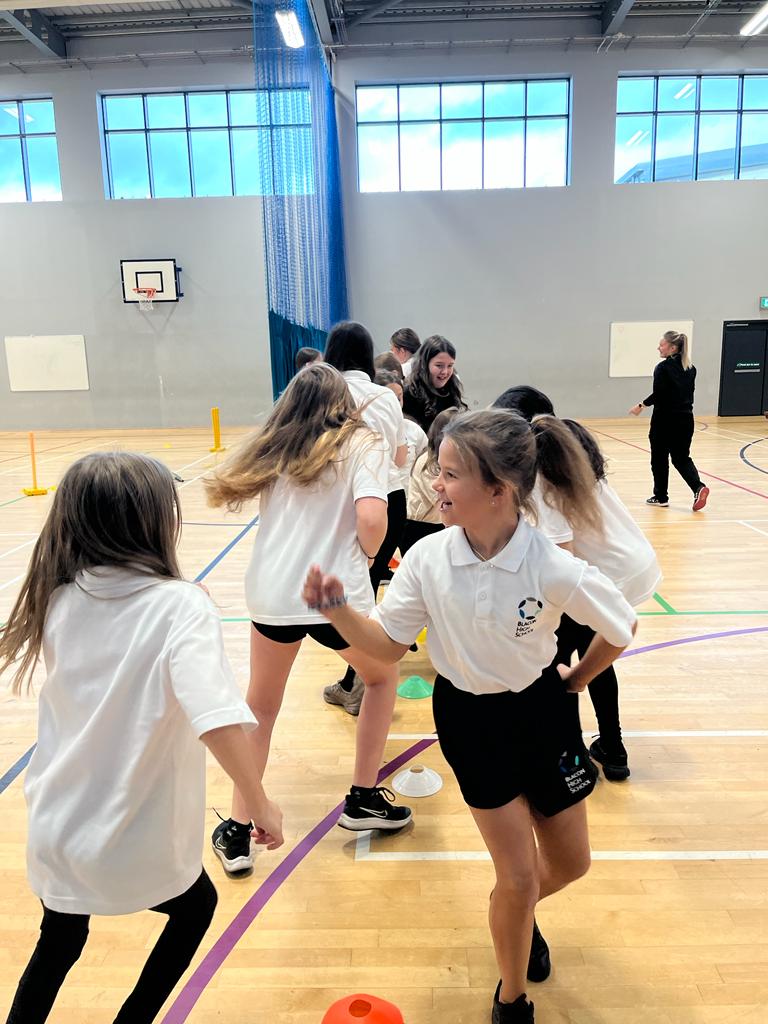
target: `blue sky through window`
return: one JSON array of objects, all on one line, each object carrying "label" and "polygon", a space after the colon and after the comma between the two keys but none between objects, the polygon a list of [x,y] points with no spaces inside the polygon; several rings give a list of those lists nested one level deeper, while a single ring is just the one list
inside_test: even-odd
[{"label": "blue sky through window", "polygon": [[110,199],[158,198],[311,193],[315,186],[309,89],[247,90],[102,96],[102,113]]},{"label": "blue sky through window", "polygon": [[0,101],[0,202],[57,201],[62,199],[53,103],[52,99]]}]

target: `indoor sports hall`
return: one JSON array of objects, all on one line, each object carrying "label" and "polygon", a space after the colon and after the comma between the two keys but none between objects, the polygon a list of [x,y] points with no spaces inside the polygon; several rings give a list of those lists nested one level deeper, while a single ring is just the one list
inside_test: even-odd
[{"label": "indoor sports hall", "polygon": [[[368,327],[378,357],[402,327],[450,342],[451,366],[471,417],[517,384],[544,391],[557,413],[586,425],[606,459],[606,480],[655,551],[662,577],[637,610],[637,633],[616,662],[628,777],[612,781],[598,763],[588,806],[591,869],[535,909],[551,953],[551,976],[526,988],[538,1024],[766,1024],[768,1009],[768,707],[764,682],[768,645],[768,7],[755,0],[266,0],[43,1],[32,9],[0,1],[0,624],[8,623],[63,477],[89,453],[138,452],[171,470],[181,511],[180,573],[208,589],[240,695],[247,694],[253,626],[243,585],[267,504],[256,497],[234,512],[210,504],[205,485],[294,388],[299,348],[324,349],[333,324],[351,319]],[[205,822],[198,841],[219,901],[197,952],[155,1018],[120,1017],[129,1024],[246,1024],[507,1024],[488,917],[495,867],[437,738],[431,698],[436,675],[427,629],[398,663],[398,693],[377,780],[414,814],[401,830],[338,828],[355,763],[358,717],[323,700],[323,690],[344,674],[340,656],[310,638],[300,646],[273,735],[263,786],[282,811],[284,844],[272,851],[254,843],[252,870],[226,873],[209,837],[230,812],[232,783],[209,747],[205,765]],[[42,908],[28,881],[25,782],[38,740],[38,705],[47,671],[39,664],[30,691],[13,692],[7,667],[0,692],[0,1020],[5,1020],[38,938]],[[56,1024],[112,1024],[165,926],[156,912],[92,914],[86,947],[67,975],[47,1019]],[[658,424],[658,364],[681,354],[696,367],[691,453],[699,479],[692,496],[673,459],[667,496],[651,461],[650,414]],[[303,520],[281,522],[287,556],[305,541]],[[600,732],[587,694],[579,699],[586,748]],[[173,846],[173,829],[151,826],[151,858]],[[179,775],[175,758],[158,747],[152,758],[159,778]],[[399,548],[377,600],[398,591]],[[99,764],[84,756],[76,767],[84,782],[99,774]],[[105,824],[96,805],[88,810],[94,837]]]}]

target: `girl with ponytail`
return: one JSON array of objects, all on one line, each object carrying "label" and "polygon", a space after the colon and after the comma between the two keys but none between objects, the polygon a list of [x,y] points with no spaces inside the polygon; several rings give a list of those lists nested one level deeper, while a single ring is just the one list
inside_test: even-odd
[{"label": "girl with ponytail", "polygon": [[[595,786],[595,774],[574,724],[570,693],[582,690],[619,655],[634,634],[636,615],[616,588],[599,570],[555,547],[520,514],[529,509],[541,459],[552,463],[561,445],[571,466],[567,492],[579,502],[580,518],[596,526],[600,518],[586,456],[559,420],[534,431],[523,417],[503,409],[459,413],[446,425],[439,451],[439,474],[433,483],[446,529],[420,540],[404,556],[381,604],[366,618],[346,604],[343,582],[313,565],[305,582],[304,597],[309,607],[320,611],[349,643],[383,662],[397,663],[426,625],[429,656],[438,673],[433,694],[433,710],[439,742],[493,861],[497,879],[490,898],[490,925],[501,978],[493,1000],[492,1024],[534,1024],[534,1009],[526,994],[526,980],[544,981],[550,972],[549,950],[533,919],[536,903],[587,872],[590,860],[585,798]],[[554,666],[557,626],[565,613],[594,630],[594,639],[576,667]]]},{"label": "girl with ponytail", "polygon": [[674,467],[693,492],[693,511],[699,511],[705,507],[709,494],[709,488],[703,484],[689,452],[694,430],[693,405],[696,371],[690,360],[688,339],[686,334],[670,330],[665,333],[659,342],[658,351],[663,360],[654,369],[652,393],[628,411],[637,417],[645,407],[653,407],[649,434],[654,493],[645,503],[665,508],[669,505],[668,483],[670,458]]}]

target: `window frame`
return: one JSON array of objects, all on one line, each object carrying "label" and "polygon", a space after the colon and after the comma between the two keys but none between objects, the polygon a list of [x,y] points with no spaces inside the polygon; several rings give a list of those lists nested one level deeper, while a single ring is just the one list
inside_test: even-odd
[{"label": "window frame", "polygon": [[[355,83],[355,126],[357,190],[359,194],[389,194],[420,191],[439,192],[483,191],[498,192],[530,188],[565,188],[571,185],[572,118],[573,84],[571,75],[549,75],[545,76],[481,79],[476,78],[418,81],[361,81]],[[565,150],[565,179],[562,184],[536,186],[527,184],[528,122],[564,121],[566,125]],[[397,156],[398,188],[381,192],[375,190],[365,191],[361,190],[359,128],[372,126],[397,128]],[[401,131],[403,125],[437,125],[439,129],[439,189],[402,189],[403,177]],[[480,186],[476,188],[444,189],[444,126],[478,123],[480,127]],[[486,123],[522,123],[522,184],[486,188]],[[445,118],[443,114],[443,86],[479,85],[481,89],[481,113],[479,117]],[[397,120],[387,119],[372,121],[359,120],[358,92],[368,88],[396,89]],[[437,118],[413,119],[401,117],[400,90],[415,86],[435,87],[439,89]],[[521,83],[524,87],[522,115],[498,116],[486,116],[486,86],[500,85]],[[566,86],[565,113],[528,115],[528,94],[529,84],[562,83]]]},{"label": "window frame", "polygon": [[[768,80],[768,73],[720,70],[712,72],[686,74],[682,72],[652,74],[648,73],[622,74],[617,77],[615,123],[617,128],[621,118],[632,116],[650,117],[652,122],[651,137],[650,176],[647,181],[617,181],[615,176],[616,142],[616,131],[614,137],[614,185],[643,184],[654,184],[667,181],[681,183],[717,180],[724,181],[734,181],[753,180],[741,178],[742,164],[742,126],[744,113],[763,113],[768,115],[768,107],[744,110],[744,91],[745,79],[760,78]],[[659,116],[676,112],[659,109],[659,81],[666,78],[687,78],[695,81],[695,99],[693,109],[679,112],[694,117],[694,129],[692,159],[693,174],[691,178],[671,179],[658,179],[657,174],[657,137]],[[716,178],[700,177],[700,127],[702,115],[734,115],[736,119],[736,132],[734,144],[733,178]],[[653,79],[653,109],[622,111],[618,109],[618,95],[621,82],[635,79]],[[737,94],[735,107],[709,107],[701,109],[702,80],[720,78],[737,79]]]},{"label": "window frame", "polygon": [[[109,143],[110,136],[142,133],[144,138],[149,196],[143,197],[144,201],[181,198],[253,198],[265,195],[301,195],[309,193],[279,193],[275,191],[276,175],[274,137],[277,132],[287,129],[312,128],[311,92],[308,86],[282,86],[273,91],[304,92],[309,96],[307,121],[280,122],[274,119],[272,105],[269,99],[265,105],[267,120],[263,123],[233,124],[231,96],[239,94],[255,94],[272,91],[253,87],[177,89],[154,89],[138,91],[100,92],[98,98],[103,161],[107,199],[119,201],[130,197],[115,196],[111,150]],[[188,196],[156,196],[155,191],[155,179],[150,141],[151,135],[172,131],[185,133],[190,189]],[[230,192],[212,196],[197,194],[196,189],[192,141],[192,134],[201,134],[226,131],[228,144]],[[236,179],[233,131],[262,131],[269,135],[270,159],[270,191],[240,194],[236,193]],[[224,93],[226,102],[226,124],[195,126],[190,123],[190,96],[213,93]],[[184,127],[149,127],[148,97],[161,96],[183,96],[185,120]],[[142,99],[143,126],[123,128],[109,128],[107,101],[116,97],[133,97]],[[310,177],[315,181],[316,172],[313,166]]]},{"label": "window frame", "polygon": [[[51,95],[34,95],[32,96],[0,99],[0,106],[16,105],[18,129],[15,133],[5,133],[0,131],[0,139],[17,139],[20,147],[25,196],[25,200],[0,200],[0,202],[57,202],[63,200],[54,101]],[[56,165],[58,173],[59,195],[54,199],[35,199],[32,195],[32,182],[30,177],[27,138],[53,138],[56,148]],[[24,104],[42,101],[50,102],[52,109],[54,126],[53,131],[45,132],[27,132],[24,111]]]}]

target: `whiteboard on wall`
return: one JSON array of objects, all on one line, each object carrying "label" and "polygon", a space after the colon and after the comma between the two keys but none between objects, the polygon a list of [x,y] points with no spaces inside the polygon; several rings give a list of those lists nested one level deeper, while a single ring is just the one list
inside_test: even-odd
[{"label": "whiteboard on wall", "polygon": [[11,392],[43,391],[69,391],[90,390],[84,338],[81,334],[58,336],[5,336],[5,351]]},{"label": "whiteboard on wall", "polygon": [[615,322],[610,324],[609,377],[651,377],[660,357],[657,350],[660,339],[666,331],[672,330],[687,334],[689,341],[689,354],[691,349],[692,341],[693,321]]}]

